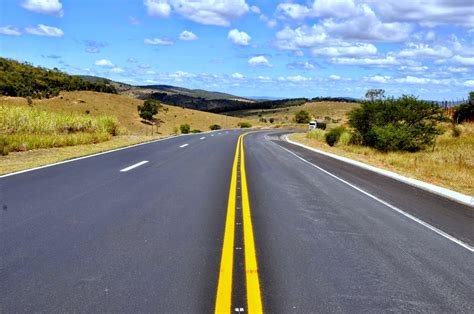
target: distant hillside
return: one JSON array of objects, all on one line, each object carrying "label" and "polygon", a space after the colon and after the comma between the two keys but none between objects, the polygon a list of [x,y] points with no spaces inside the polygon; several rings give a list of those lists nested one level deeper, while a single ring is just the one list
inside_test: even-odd
[{"label": "distant hillside", "polygon": [[110,93],[116,93],[116,89],[105,81],[101,81],[93,82],[85,80],[79,77],[66,74],[57,69],[52,70],[40,67],[35,67],[27,63],[21,63],[17,61],[4,58],[0,58],[0,95],[9,96],[40,98],[47,98],[59,95],[60,91],[74,91],[78,90],[103,92]]}]

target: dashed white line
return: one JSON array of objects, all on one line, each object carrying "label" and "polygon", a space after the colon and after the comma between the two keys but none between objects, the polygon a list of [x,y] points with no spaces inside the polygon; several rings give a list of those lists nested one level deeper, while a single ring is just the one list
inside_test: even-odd
[{"label": "dashed white line", "polygon": [[126,168],[120,170],[120,172],[126,172],[142,165],[148,163],[148,161],[140,161],[142,162],[137,163]]},{"label": "dashed white line", "polygon": [[205,138],[206,137],[201,137],[200,140],[204,140]]},{"label": "dashed white line", "polygon": [[189,145],[190,144],[184,144],[178,147],[183,148]]}]

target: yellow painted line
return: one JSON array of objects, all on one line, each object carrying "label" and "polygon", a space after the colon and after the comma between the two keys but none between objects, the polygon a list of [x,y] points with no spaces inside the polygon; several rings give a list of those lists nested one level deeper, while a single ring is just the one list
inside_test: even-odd
[{"label": "yellow painted line", "polygon": [[239,137],[236,148],[232,171],[228,202],[226,221],[222,253],[216,299],[215,309],[215,313],[231,313],[232,297],[232,286],[233,270],[234,248],[235,221],[236,201],[237,172],[239,152],[239,148],[241,144],[241,137]]},{"label": "yellow painted line", "polygon": [[241,156],[240,165],[241,184],[242,202],[242,213],[243,217],[245,257],[246,280],[248,313],[263,313],[263,309],[262,304],[257,262],[255,244],[252,224],[250,207],[247,184],[245,166],[244,142],[243,137],[247,134],[243,134],[240,146],[240,158]]}]

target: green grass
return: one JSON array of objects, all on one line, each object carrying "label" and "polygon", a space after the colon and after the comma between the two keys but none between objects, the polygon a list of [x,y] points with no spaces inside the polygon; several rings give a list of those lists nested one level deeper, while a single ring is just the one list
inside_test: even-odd
[{"label": "green grass", "polygon": [[85,115],[70,113],[69,114],[44,111],[29,107],[11,106],[0,106],[0,149],[4,155],[10,151],[24,151],[34,149],[78,145],[92,143],[96,143],[108,140],[119,133],[119,124],[117,118],[105,116],[93,117]]}]

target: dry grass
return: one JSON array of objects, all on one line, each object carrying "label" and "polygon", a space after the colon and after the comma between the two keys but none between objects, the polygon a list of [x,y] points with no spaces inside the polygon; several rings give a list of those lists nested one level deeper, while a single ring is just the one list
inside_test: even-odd
[{"label": "dry grass", "polygon": [[273,124],[268,123],[267,125],[286,125],[298,126],[305,129],[308,125],[295,125],[292,121],[296,112],[302,110],[304,110],[308,112],[315,118],[322,121],[325,117],[329,117],[333,120],[340,120],[339,124],[346,121],[346,115],[351,109],[359,106],[359,104],[350,102],[326,102],[309,102],[303,105],[285,108],[258,110],[244,110],[229,113],[234,116],[243,117],[258,121],[260,115],[268,121],[271,117],[275,119]]},{"label": "dry grass", "polygon": [[439,136],[433,149],[429,149],[424,151],[414,153],[402,152],[395,152],[383,153],[367,147],[348,145],[338,145],[331,147],[323,142],[313,138],[307,138],[305,134],[295,134],[290,136],[291,139],[312,147],[364,162],[371,165],[382,168],[410,177],[470,195],[474,195],[474,123],[463,125],[460,137],[453,137],[452,133],[449,129],[441,136]]},{"label": "dry grass", "polygon": [[79,145],[66,147],[43,149],[39,149],[22,152],[13,152],[6,156],[0,156],[0,174],[4,174],[17,171],[75,158],[131,145],[148,141],[159,138],[161,136],[128,136],[117,136],[108,141],[95,144]]},{"label": "dry grass", "polygon": [[[75,92],[62,92],[60,96],[48,99],[33,100],[33,107],[50,112],[69,113],[79,113],[83,114],[88,111],[91,116],[113,116],[117,118],[121,126],[129,131],[130,134],[137,135],[145,135],[145,124],[142,123],[137,112],[137,106],[143,104],[144,101],[121,95],[101,93],[86,91],[77,91]],[[183,109],[179,107],[165,105],[163,110],[158,113],[157,118],[161,120],[158,129],[159,135],[169,135],[175,133],[175,128],[184,123],[190,124],[191,128],[205,131],[209,130],[210,124],[218,124],[225,128],[236,128],[239,122],[243,121],[242,119],[188,109]],[[15,105],[23,106],[27,106],[27,102],[25,98],[15,97],[0,97],[0,105],[9,106]],[[257,125],[256,121],[250,121],[253,125]],[[148,126],[148,133],[151,129]]]}]

